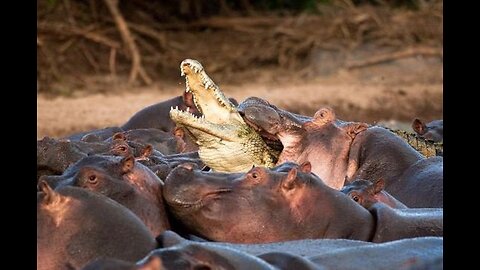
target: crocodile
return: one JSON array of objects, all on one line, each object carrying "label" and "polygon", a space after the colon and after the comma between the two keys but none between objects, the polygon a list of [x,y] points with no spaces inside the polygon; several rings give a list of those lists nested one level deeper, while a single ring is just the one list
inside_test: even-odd
[{"label": "crocodile", "polygon": [[388,130],[400,137],[416,150],[426,157],[443,156],[443,142],[435,142],[431,140],[426,139],[414,133],[403,130],[397,129],[391,129],[386,127],[382,127]]},{"label": "crocodile", "polygon": [[279,153],[268,146],[254,129],[245,123],[237,109],[208,75],[202,65],[197,60],[185,59],[180,64],[181,75],[185,77],[186,85],[186,92],[192,93],[194,104],[202,116],[196,116],[189,112],[188,108],[184,111],[175,107],[170,109],[170,117],[178,126],[183,127],[186,132],[199,147],[198,153],[203,162],[214,171],[223,172],[246,172],[254,166],[262,166],[270,168],[275,166]]},{"label": "crocodile", "polygon": [[[257,97],[249,97],[239,104],[238,110],[243,117],[246,123],[254,128],[259,133],[269,146],[281,152],[283,147],[280,145],[279,140],[272,132],[274,125],[275,129],[281,126],[281,129],[289,130],[294,129],[301,129],[303,124],[312,120],[312,117],[296,114],[279,108],[265,100]],[[413,148],[426,157],[439,156],[443,156],[443,141],[437,142],[425,138],[415,133],[399,129],[392,129],[384,126],[376,125],[369,125],[371,128],[377,126],[388,130],[401,138]],[[347,122],[335,118],[335,122],[340,125],[344,124]]]}]

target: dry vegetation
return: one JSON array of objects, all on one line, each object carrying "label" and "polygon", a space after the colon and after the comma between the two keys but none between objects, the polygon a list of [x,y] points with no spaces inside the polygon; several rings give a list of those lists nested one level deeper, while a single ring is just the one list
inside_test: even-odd
[{"label": "dry vegetation", "polygon": [[442,117],[443,105],[443,51],[443,1],[419,1],[420,5],[414,9],[384,5],[357,4],[352,1],[330,1],[329,5],[319,3],[308,12],[275,11],[239,4],[246,1],[218,1],[219,5],[208,4],[212,1],[83,1],[43,1],[38,1],[37,75],[39,83],[37,137],[62,136],[82,130],[123,124],[134,112],[146,106],[180,94],[183,89],[183,80],[179,75],[179,63],[186,58],[198,59],[227,95],[241,100],[249,96],[261,96],[286,109],[309,115],[324,105],[332,106],[343,119],[372,122],[391,119],[409,122],[414,116],[429,120]]}]

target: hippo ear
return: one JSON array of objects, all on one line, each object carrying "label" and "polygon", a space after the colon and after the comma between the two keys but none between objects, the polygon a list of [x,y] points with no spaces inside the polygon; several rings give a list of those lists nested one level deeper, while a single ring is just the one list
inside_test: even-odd
[{"label": "hippo ear", "polygon": [[141,151],[141,155],[139,156],[143,157],[147,157],[151,156],[151,155],[153,151],[153,146],[151,144],[147,144]]},{"label": "hippo ear", "polygon": [[365,123],[348,123],[344,128],[349,136],[354,139],[356,135],[365,130],[369,127],[369,125]]},{"label": "hippo ear", "polygon": [[114,140],[121,140],[125,141],[126,139],[126,137],[124,133],[122,132],[118,132],[114,134],[112,138]]},{"label": "hippo ear", "polygon": [[295,187],[295,183],[297,176],[297,168],[293,167],[288,173],[288,174],[282,183],[282,188],[285,190],[290,190],[294,188]]},{"label": "hippo ear", "polygon": [[176,126],[173,132],[174,136],[180,138],[184,139],[182,138],[184,138],[185,132],[182,127]]},{"label": "hippo ear", "polygon": [[55,188],[58,184],[62,180],[64,179],[62,175],[41,175],[38,181],[39,183],[37,186],[37,190],[40,191],[40,182],[42,182],[42,181],[49,185],[51,187]]},{"label": "hippo ear", "polygon": [[146,260],[143,264],[139,265],[137,269],[142,270],[155,270],[164,269],[164,267],[161,260],[158,256],[153,255],[146,259]]},{"label": "hippo ear", "polygon": [[377,179],[373,184],[374,188],[374,194],[376,194],[382,191],[383,189],[384,191],[385,183],[385,182],[383,178],[381,178]]},{"label": "hippo ear", "polygon": [[310,162],[311,161],[306,161],[302,163],[299,168],[300,168],[300,171],[304,173],[311,173],[311,170],[312,166]]},{"label": "hippo ear", "polygon": [[134,156],[130,154],[130,155],[127,156],[123,158],[120,162],[122,167],[122,171],[123,173],[127,173],[132,171],[135,164],[135,160]]},{"label": "hippo ear", "polygon": [[179,163],[178,167],[181,167],[186,169],[190,171],[194,171],[192,170],[198,168],[198,167],[195,163],[189,162],[185,162],[180,164]]},{"label": "hippo ear", "polygon": [[417,134],[422,135],[426,133],[427,129],[426,125],[419,119],[417,118],[415,118],[412,124],[412,128]]},{"label": "hippo ear", "polygon": [[42,181],[39,182],[38,186],[38,190],[44,193],[45,195],[43,199],[43,203],[49,205],[47,204],[52,204],[58,202],[60,199],[60,195],[51,188],[47,182],[42,180]]},{"label": "hippo ear", "polygon": [[316,123],[318,125],[323,125],[332,122],[336,120],[336,116],[335,113],[332,108],[326,107],[318,110],[314,115],[312,122]]}]

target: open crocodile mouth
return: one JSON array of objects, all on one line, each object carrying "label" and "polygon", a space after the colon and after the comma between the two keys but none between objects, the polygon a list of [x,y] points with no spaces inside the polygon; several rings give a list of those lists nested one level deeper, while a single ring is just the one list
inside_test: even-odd
[{"label": "open crocodile mouth", "polygon": [[228,188],[222,188],[212,191],[211,191],[201,195],[201,196],[202,197],[195,201],[189,201],[183,200],[179,198],[174,198],[168,201],[169,204],[184,208],[189,208],[187,209],[195,210],[199,209],[205,205],[209,200],[213,200],[214,199],[219,198],[220,194],[232,192],[232,190]]},{"label": "open crocodile mouth", "polygon": [[217,123],[225,121],[226,115],[232,112],[235,113],[237,112],[236,106],[231,103],[229,99],[228,100],[220,89],[206,73],[202,65],[198,61],[191,59],[184,59],[180,65],[181,75],[185,77],[185,84],[186,82],[185,92],[192,93],[194,104],[198,111],[208,118],[212,122]]}]

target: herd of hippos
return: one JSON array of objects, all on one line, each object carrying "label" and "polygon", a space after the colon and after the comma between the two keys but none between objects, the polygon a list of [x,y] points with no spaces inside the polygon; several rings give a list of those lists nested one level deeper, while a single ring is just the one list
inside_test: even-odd
[{"label": "herd of hippos", "polygon": [[[37,141],[37,270],[72,269],[250,269],[443,269],[443,154],[427,157],[389,129],[379,126],[337,119],[334,110],[327,107],[321,108],[311,117],[288,112],[258,97],[251,97],[240,103],[226,97],[209,77],[198,61],[187,59],[181,63],[181,73],[186,79],[186,88],[182,95],[147,107],[136,113],[124,125],[85,132],[64,138],[44,138]],[[443,147],[443,120],[437,120],[426,124],[415,118],[412,125],[418,139]]]}]

